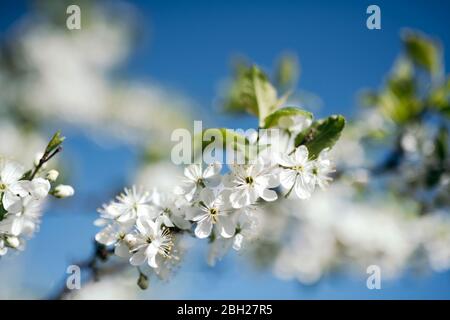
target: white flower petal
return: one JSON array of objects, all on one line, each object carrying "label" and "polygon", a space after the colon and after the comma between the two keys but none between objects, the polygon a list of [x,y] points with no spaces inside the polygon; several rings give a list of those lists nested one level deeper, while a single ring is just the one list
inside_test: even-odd
[{"label": "white flower petal", "polygon": [[144,248],[141,248],[131,256],[130,260],[129,260],[131,265],[136,266],[142,265],[145,261],[147,258],[146,251],[146,247],[142,247]]},{"label": "white flower petal", "polygon": [[220,231],[220,235],[225,238],[229,238],[233,236],[235,233],[236,227],[231,217],[225,216],[221,216],[218,221],[217,223],[217,227],[218,227]]},{"label": "white flower petal", "polygon": [[283,187],[287,189],[289,189],[293,186],[295,182],[297,177],[297,173],[293,170],[288,170],[290,169],[286,170],[283,170],[280,174],[280,182]]},{"label": "white flower petal", "polygon": [[205,205],[209,207],[213,207],[213,205],[216,199],[216,197],[214,193],[211,189],[205,188],[200,192],[200,199]]},{"label": "white flower petal", "polygon": [[208,179],[219,174],[222,168],[222,165],[218,162],[217,161],[211,164],[206,167],[203,173],[203,178]]},{"label": "white flower petal", "polygon": [[7,160],[1,160],[0,163],[0,181],[5,184],[8,185],[17,181],[24,175],[25,171],[24,167],[18,163],[13,161]]},{"label": "white flower petal", "polygon": [[308,150],[306,146],[302,145],[298,147],[295,152],[295,160],[297,164],[301,164],[305,163],[308,159]]},{"label": "white flower petal", "polygon": [[262,198],[266,201],[275,201],[277,198],[277,193],[275,191],[267,189],[265,189],[261,195],[261,199]]},{"label": "white flower petal", "polygon": [[295,192],[300,199],[307,199],[311,197],[311,193],[309,188],[307,184],[302,183],[301,179],[298,179],[298,180],[295,186]]},{"label": "white flower petal", "polygon": [[193,181],[197,181],[198,179],[202,177],[201,174],[201,165],[199,164],[194,164],[187,166],[184,171],[185,176],[189,179]]},{"label": "white flower petal", "polygon": [[123,258],[128,258],[130,255],[130,250],[126,242],[124,241],[119,241],[115,247],[114,251],[115,255],[116,255]]},{"label": "white flower petal", "polygon": [[211,233],[213,225],[210,219],[204,219],[200,221],[197,224],[195,231],[195,235],[199,238],[207,238]]}]

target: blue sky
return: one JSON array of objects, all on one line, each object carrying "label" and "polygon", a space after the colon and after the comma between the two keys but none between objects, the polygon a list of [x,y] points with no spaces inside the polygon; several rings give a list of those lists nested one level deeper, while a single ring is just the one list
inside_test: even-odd
[{"label": "blue sky", "polygon": [[[216,122],[223,125],[232,121],[213,110],[213,102],[216,97],[218,81],[229,75],[230,57],[241,53],[263,67],[271,68],[281,52],[289,51],[299,55],[302,71],[299,88],[319,95],[324,102],[319,114],[341,113],[348,116],[354,114],[357,91],[368,87],[377,88],[400,51],[399,31],[406,27],[420,30],[441,40],[444,46],[450,49],[450,1],[294,1],[160,1],[153,1],[133,1],[142,20],[143,33],[134,52],[121,71],[129,79],[147,79],[177,90],[192,98],[203,109],[217,116]],[[67,158],[72,157],[75,165],[77,194],[71,205],[54,206],[45,216],[40,233],[30,242],[26,252],[14,258],[24,262],[25,268],[30,277],[20,282],[22,286],[49,293],[63,276],[68,263],[89,254],[92,238],[96,230],[92,225],[95,214],[96,205],[84,204],[79,208],[72,204],[93,194],[103,196],[105,201],[110,195],[109,185],[127,183],[127,177],[137,162],[134,150],[126,146],[117,146],[103,150],[74,130],[69,130],[66,148]],[[233,257],[226,258],[217,271],[208,271],[202,259],[205,252],[198,248],[174,281],[168,285],[176,290],[177,280],[184,277],[204,277],[198,285],[168,297],[189,298],[450,298],[450,273],[414,277],[410,275],[389,283],[379,292],[368,291],[365,286],[365,280],[343,274],[326,279],[316,287],[305,287],[296,283],[277,280],[267,272],[255,272]],[[4,34],[11,24],[28,11],[27,2],[16,1],[0,4],[0,36]],[[381,7],[382,30],[369,30],[365,27],[367,16],[366,9],[369,4],[377,4]],[[248,119],[233,119],[236,127],[248,125]],[[445,52],[445,62],[449,66],[450,54]],[[216,285],[211,288],[211,281]]]}]

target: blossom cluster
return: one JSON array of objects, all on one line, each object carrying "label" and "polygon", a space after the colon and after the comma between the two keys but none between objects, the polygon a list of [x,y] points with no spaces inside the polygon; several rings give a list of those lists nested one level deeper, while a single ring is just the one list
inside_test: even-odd
[{"label": "blossom cluster", "polygon": [[25,243],[25,239],[29,238],[38,230],[42,213],[42,208],[46,198],[51,193],[57,197],[65,197],[73,195],[73,188],[69,186],[60,185],[51,190],[51,182],[55,181],[59,174],[56,170],[52,170],[46,171],[45,178],[37,175],[31,175],[31,171],[27,172],[21,164],[9,159],[0,158],[0,256],[5,255],[10,248],[14,249],[23,250]]},{"label": "blossom cluster", "polygon": [[[257,234],[259,207],[265,203],[277,201],[283,193],[287,198],[291,193],[304,200],[310,198],[317,186],[324,189],[331,180],[330,174],[334,171],[328,148],[323,149],[316,158],[310,157],[308,148],[304,145],[280,151],[278,142],[277,149],[273,148],[266,149],[255,159],[245,164],[230,164],[228,170],[217,161],[207,165],[197,164],[188,165],[184,171],[184,176],[178,185],[169,192],[163,192],[157,189],[147,190],[135,187],[127,189],[108,204],[99,209],[100,217],[95,224],[104,228],[96,235],[96,241],[104,245],[114,247],[114,252],[117,256],[129,259],[130,265],[139,266],[147,263],[157,274],[170,263],[178,260],[176,243],[181,234],[189,234],[201,239],[206,239],[227,249],[232,248],[239,251],[245,243],[255,238]],[[263,144],[263,138],[258,141]]]}]

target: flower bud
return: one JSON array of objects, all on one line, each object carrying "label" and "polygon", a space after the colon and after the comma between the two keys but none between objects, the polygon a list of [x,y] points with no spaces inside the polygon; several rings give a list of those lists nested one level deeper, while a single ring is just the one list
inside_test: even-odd
[{"label": "flower bud", "polygon": [[49,171],[48,172],[46,176],[47,180],[52,181],[52,182],[56,181],[59,175],[59,172],[56,170],[53,169]]},{"label": "flower bud", "polygon": [[19,239],[15,236],[9,236],[5,239],[7,244],[7,245],[12,248],[16,248],[19,247],[20,243]]},{"label": "flower bud", "polygon": [[148,278],[145,274],[141,273],[140,272],[139,277],[137,283],[140,288],[140,289],[144,290],[148,288],[149,283]]},{"label": "flower bud", "polygon": [[68,185],[58,185],[54,190],[53,195],[57,197],[58,198],[64,198],[73,196],[75,192],[73,188],[74,187],[72,187]]}]

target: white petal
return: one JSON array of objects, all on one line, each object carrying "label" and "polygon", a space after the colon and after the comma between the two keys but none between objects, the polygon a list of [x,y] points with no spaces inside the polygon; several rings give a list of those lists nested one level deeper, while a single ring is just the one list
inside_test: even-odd
[{"label": "white petal", "polygon": [[230,217],[226,216],[220,216],[219,221],[218,220],[217,225],[220,230],[221,237],[228,238],[232,237],[235,233],[236,228],[235,225]]},{"label": "white petal", "polygon": [[200,177],[201,179],[201,165],[197,164],[192,164],[185,168],[184,173],[186,177],[193,181],[197,181]]},{"label": "white petal", "polygon": [[295,160],[297,164],[301,164],[305,163],[308,159],[308,149],[305,147],[307,146],[302,145],[297,148],[295,152]]},{"label": "white petal", "polygon": [[147,247],[146,254],[148,259],[148,263],[150,267],[155,268],[159,267],[158,266],[156,262],[156,257],[158,252],[158,248],[155,246],[151,244]]},{"label": "white petal", "polygon": [[200,192],[200,199],[205,205],[209,207],[213,207],[216,197],[214,193],[211,189],[205,188]]},{"label": "white petal", "polygon": [[251,203],[250,195],[248,190],[238,190],[240,191],[233,192],[230,196],[230,201],[233,208],[241,208],[245,206],[250,205]]},{"label": "white petal", "polygon": [[203,211],[196,207],[189,207],[185,209],[185,216],[187,220],[193,220],[200,216],[205,214]]},{"label": "white petal", "polygon": [[31,182],[29,181],[22,180],[11,184],[8,186],[8,190],[15,195],[16,195],[20,197],[24,197],[28,195],[29,195],[30,186]]},{"label": "white petal", "polygon": [[3,196],[2,201],[2,202],[4,209],[10,212],[17,213],[21,211],[23,207],[22,206],[21,198],[15,194],[9,191],[6,191]]},{"label": "white petal", "polygon": [[265,189],[261,195],[261,199],[262,198],[266,201],[275,201],[277,198],[277,193],[275,191],[267,189]]},{"label": "white petal", "polygon": [[222,179],[222,184],[227,188],[231,188],[235,186],[237,184],[233,181],[235,180],[235,176],[233,174],[229,173],[225,175],[224,175]]},{"label": "white petal", "polygon": [[212,223],[210,219],[204,219],[200,221],[197,224],[195,231],[195,235],[199,238],[206,238],[211,234],[212,228]]},{"label": "white petal", "polygon": [[183,230],[187,230],[190,229],[191,225],[190,222],[179,216],[175,215],[174,214],[171,218],[173,223],[179,228]]},{"label": "white petal", "polygon": [[51,186],[48,180],[41,178],[36,178],[32,180],[30,185],[31,189],[29,190],[31,195],[35,198],[38,199],[42,199],[47,196]]},{"label": "white petal", "polygon": [[95,237],[96,241],[100,243],[108,246],[116,242],[117,240],[116,235],[113,231],[112,233],[112,228],[111,226],[107,226],[107,227],[97,233]]},{"label": "white petal", "polygon": [[17,217],[19,218],[15,218],[12,223],[11,230],[12,235],[17,236],[19,236],[22,232],[24,219],[21,217]]},{"label": "white petal", "polygon": [[138,217],[143,216],[148,216],[152,214],[152,207],[149,205],[143,204],[139,204],[136,209],[136,213]]},{"label": "white petal", "polygon": [[295,163],[296,162],[292,161],[292,158],[284,154],[276,154],[275,156],[277,163],[283,166],[287,167],[291,167],[295,165]]},{"label": "white petal", "polygon": [[294,184],[296,180],[297,174],[294,170],[288,170],[283,170],[280,174],[280,182],[283,187],[287,189],[290,189]]},{"label": "white petal", "polygon": [[212,164],[208,165],[205,169],[203,173],[203,178],[207,179],[219,174],[221,170],[222,166],[219,162],[218,162],[217,161]]},{"label": "white petal", "polygon": [[4,160],[0,162],[0,181],[3,183],[8,185],[17,181],[24,175],[25,171],[24,167],[18,163],[13,161],[8,160]]},{"label": "white petal", "polygon": [[154,221],[145,217],[139,217],[136,223],[137,228],[141,234],[146,235],[155,235],[156,233],[156,225]]},{"label": "white petal", "polygon": [[115,255],[116,255],[123,258],[128,258],[130,255],[129,248],[126,242],[124,241],[119,241],[115,247],[114,251]]},{"label": "white petal", "polygon": [[300,199],[306,199],[310,198],[311,194],[309,187],[306,185],[299,179],[296,184],[295,187],[295,191],[297,195]]},{"label": "white petal", "polygon": [[233,245],[233,249],[237,251],[239,251],[242,247],[242,243],[244,239],[245,238],[241,235],[243,234],[237,234],[234,238]]},{"label": "white petal", "polygon": [[146,247],[143,247],[133,254],[130,259],[130,264],[134,266],[138,266],[143,264],[147,258],[146,253],[145,255],[146,249]]}]

